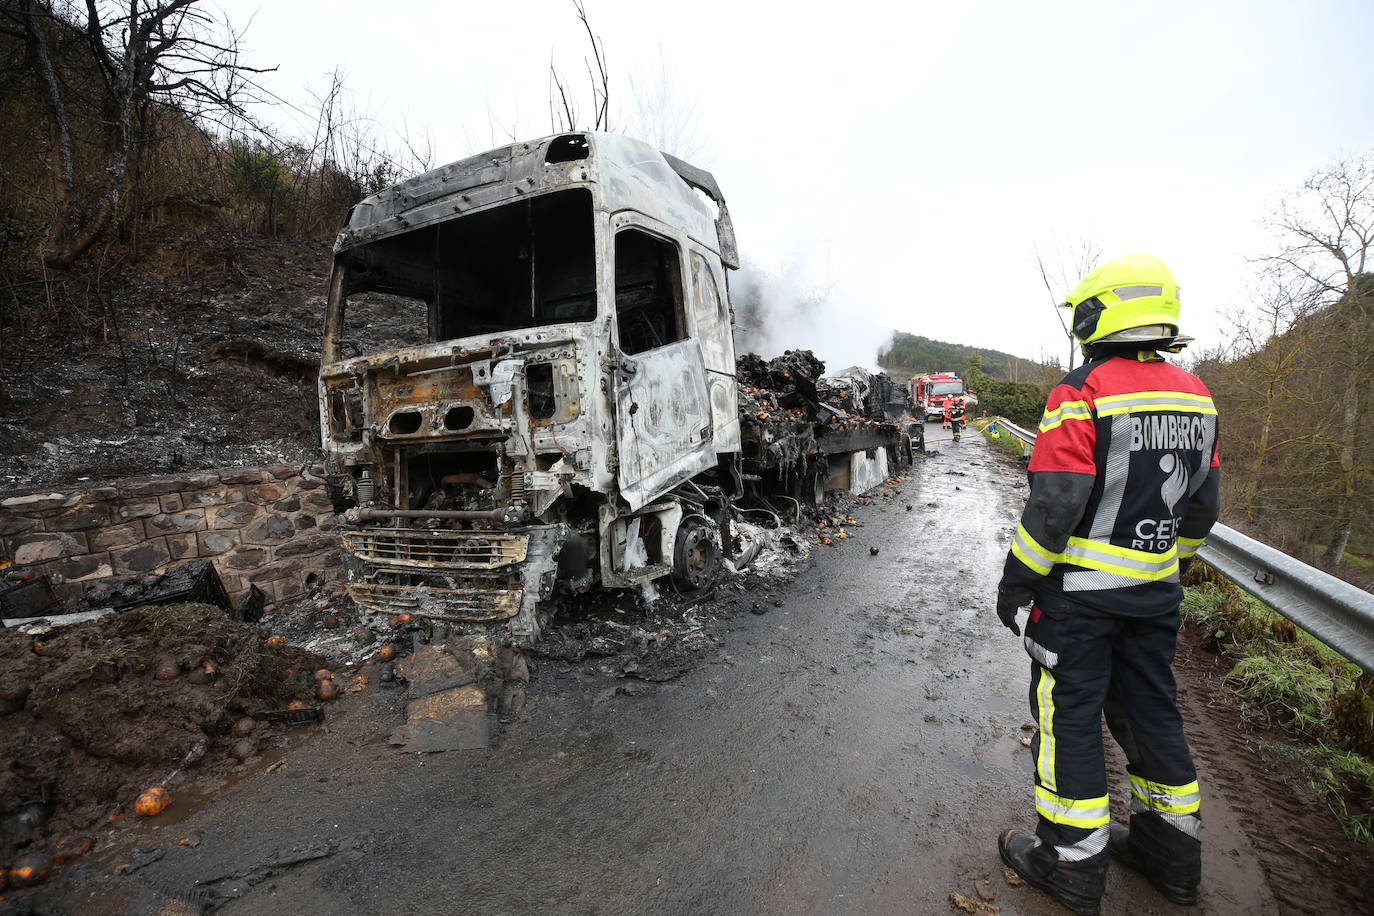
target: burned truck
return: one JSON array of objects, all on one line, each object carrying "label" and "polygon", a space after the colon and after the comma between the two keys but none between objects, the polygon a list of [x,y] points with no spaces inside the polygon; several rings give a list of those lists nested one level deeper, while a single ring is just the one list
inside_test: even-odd
[{"label": "burned truck", "polygon": [[351,595],[365,608],[476,626],[519,641],[536,638],[560,594],[578,594],[594,586],[631,587],[670,577],[680,590],[706,588],[738,543],[731,527],[748,472],[741,462],[742,435],[726,270],[739,267],[729,212],[713,176],[629,137],[578,132],[505,147],[417,176],[356,204],[337,240],[326,311],[319,389],[328,488],[339,513]]}]

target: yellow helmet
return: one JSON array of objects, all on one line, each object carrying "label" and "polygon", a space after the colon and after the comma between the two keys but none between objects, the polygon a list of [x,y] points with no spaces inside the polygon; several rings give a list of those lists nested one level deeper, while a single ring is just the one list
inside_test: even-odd
[{"label": "yellow helmet", "polygon": [[[1179,287],[1174,275],[1162,261],[1147,254],[1127,254],[1104,263],[1086,275],[1070,293],[1063,307],[1073,308],[1072,334],[1084,347],[1107,338],[1134,341],[1174,339],[1179,335]],[[1135,334],[1123,334],[1132,329],[1137,329]]]}]

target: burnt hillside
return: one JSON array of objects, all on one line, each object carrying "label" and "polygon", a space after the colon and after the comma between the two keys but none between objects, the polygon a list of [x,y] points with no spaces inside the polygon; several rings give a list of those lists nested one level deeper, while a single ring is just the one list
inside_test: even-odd
[{"label": "burnt hillside", "polygon": [[281,239],[208,230],[146,238],[139,259],[60,281],[52,299],[65,314],[21,325],[14,317],[35,317],[33,305],[17,315],[0,316],[5,330],[0,347],[0,489],[55,485],[79,480],[247,464],[307,462],[317,454],[318,435],[315,387],[321,322],[330,260],[327,241]]}]

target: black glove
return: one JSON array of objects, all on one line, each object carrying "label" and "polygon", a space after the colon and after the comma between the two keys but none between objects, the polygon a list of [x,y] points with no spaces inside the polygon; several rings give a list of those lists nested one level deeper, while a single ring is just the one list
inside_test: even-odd
[{"label": "black glove", "polygon": [[1016,621],[1017,614],[1020,608],[1030,605],[1034,601],[1034,596],[1028,589],[1003,586],[999,586],[996,606],[997,614],[1002,624],[1012,631],[1014,635],[1021,636],[1021,631]]},{"label": "black glove", "polygon": [[1187,573],[1191,565],[1194,558],[1192,557],[1179,559],[1179,569],[1180,575]]}]

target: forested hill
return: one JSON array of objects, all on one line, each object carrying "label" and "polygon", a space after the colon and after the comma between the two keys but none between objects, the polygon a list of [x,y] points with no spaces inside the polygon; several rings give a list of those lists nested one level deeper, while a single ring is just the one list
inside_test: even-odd
[{"label": "forested hill", "polygon": [[899,331],[895,333],[889,349],[879,354],[878,365],[898,378],[940,371],[954,371],[962,374],[969,356],[976,353],[981,357],[983,371],[994,378],[1008,380],[1029,381],[1045,374],[1045,367],[1033,361],[1020,358],[1004,352],[939,341]]}]

